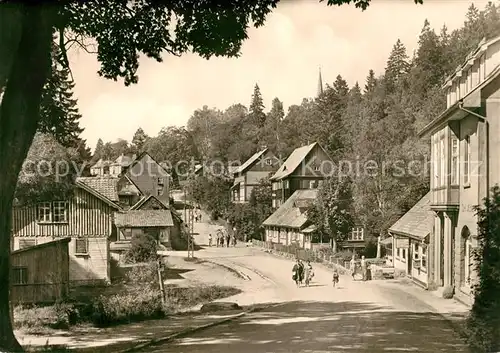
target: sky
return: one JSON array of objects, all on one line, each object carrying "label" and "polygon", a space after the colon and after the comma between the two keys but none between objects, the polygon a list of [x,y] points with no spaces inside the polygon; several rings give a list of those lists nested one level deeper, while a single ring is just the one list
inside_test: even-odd
[{"label": "sky", "polygon": [[[223,110],[236,102],[248,106],[256,83],[260,86],[266,110],[270,109],[272,99],[278,97],[284,104],[285,112],[292,104],[300,104],[303,98],[316,96],[320,67],[324,84],[331,84],[339,73],[352,86],[357,80],[362,86],[369,70],[374,69],[377,75],[383,73],[389,53],[398,38],[404,43],[410,56],[416,48],[419,34],[426,18],[437,32],[445,23],[450,31],[463,25],[470,0],[424,0],[424,5],[415,5],[412,0],[373,0],[371,6],[364,12],[351,5],[330,7],[313,0],[283,0],[269,17],[263,27],[250,29],[239,58],[215,58],[207,60],[189,53],[179,57],[165,55],[163,64],[147,58],[141,59],[138,84],[126,88],[122,81],[112,81],[97,76],[99,65],[95,56],[81,51],[70,52],[70,63],[76,84],[75,93],[82,116],[81,125],[85,130],[82,135],[89,147],[94,148],[98,139],[113,142],[120,138],[131,140],[135,131],[140,127],[151,136],[155,136],[163,126],[184,126],[195,110],[205,105]],[[473,3],[482,10],[488,0],[477,0]]]}]

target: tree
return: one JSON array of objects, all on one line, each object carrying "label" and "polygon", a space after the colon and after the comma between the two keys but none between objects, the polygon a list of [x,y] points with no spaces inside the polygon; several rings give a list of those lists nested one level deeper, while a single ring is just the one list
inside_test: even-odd
[{"label": "tree", "polygon": [[148,262],[156,260],[157,256],[158,245],[157,241],[152,235],[140,233],[133,236],[130,243],[130,248],[125,254],[125,258],[126,262],[131,263],[139,263]]},{"label": "tree", "polygon": [[371,94],[373,91],[376,85],[376,80],[374,71],[371,69],[370,68],[366,81],[364,92],[364,94]]},{"label": "tree", "polygon": [[251,102],[249,108],[249,114],[253,123],[259,128],[265,127],[266,116],[264,112],[264,105],[262,95],[259,88],[258,84],[256,84],[253,92]]},{"label": "tree", "polygon": [[73,89],[75,85],[72,79],[69,78],[70,72],[68,67],[61,63],[61,51],[54,43],[52,51],[52,63],[51,74],[46,83],[43,91],[40,110],[40,120],[38,130],[42,132],[47,132],[53,134],[59,143],[66,147],[76,147],[79,141],[79,135],[84,131],[79,125],[80,114],[77,105],[77,100],[73,98]]},{"label": "tree", "polygon": [[325,182],[318,192],[317,198],[311,207],[307,211],[308,220],[316,226],[318,232],[324,234],[322,241],[333,239],[334,244],[345,240],[354,225],[354,210],[352,206],[353,201],[352,197],[351,182],[348,177],[330,177]]},{"label": "tree", "polygon": [[271,149],[271,150],[278,155],[281,153],[280,148],[280,130],[281,124],[285,114],[284,113],[283,103],[277,98],[274,98],[272,102],[272,106],[270,111],[267,115],[266,119],[266,123],[264,127],[262,132],[264,144]]},{"label": "tree", "polygon": [[474,254],[474,266],[480,280],[474,284],[474,293],[475,299],[467,321],[467,327],[469,332],[468,341],[472,351],[480,353],[495,352],[500,351],[500,298],[498,294],[500,290],[500,188],[497,184],[492,189],[489,197],[484,199],[482,207],[476,207],[476,212],[478,219],[478,233],[477,237],[479,245]]},{"label": "tree", "polygon": [[[0,287],[0,349],[8,351],[23,351],[12,332],[9,303],[10,235],[13,198],[19,173],[39,124],[40,116],[40,104],[45,84],[50,74],[52,37],[56,33],[67,64],[66,46],[75,44],[86,50],[85,38],[92,37],[97,42],[98,60],[101,65],[98,75],[110,79],[123,78],[125,86],[138,82],[139,52],[158,61],[162,61],[162,51],[176,56],[191,51],[207,59],[215,55],[238,56],[249,25],[262,26],[266,17],[276,6],[279,0],[267,0],[251,1],[226,1],[222,7],[216,2],[195,1],[183,2],[109,2],[104,5],[86,2],[71,2],[58,7],[8,2],[0,6],[0,33],[5,34],[0,37],[0,90],[3,94],[0,109],[0,164],[9,167],[0,181],[0,278],[6,279]],[[357,6],[365,10],[370,0],[328,0],[329,6],[352,2]]]},{"label": "tree", "polygon": [[72,193],[74,186],[74,179],[78,171],[78,165],[72,163],[78,158],[75,150],[64,148],[55,138],[52,134],[37,133],[34,139],[22,168],[18,181],[15,194],[18,205],[31,205],[39,202],[56,199],[64,200],[69,198]]},{"label": "tree", "polygon": [[409,72],[410,66],[408,62],[408,58],[404,44],[398,39],[391,52],[388,59],[385,74],[385,81],[389,88],[388,89],[389,91],[393,91],[397,82]]},{"label": "tree", "polygon": [[91,163],[95,163],[99,160],[104,158],[104,143],[102,139],[100,138],[99,138],[96,145],[93,156],[92,157]]},{"label": "tree", "polygon": [[135,133],[134,134],[131,144],[131,149],[135,154],[139,154],[143,152],[144,150],[144,146],[147,141],[150,137],[145,133],[143,129],[139,127]]}]

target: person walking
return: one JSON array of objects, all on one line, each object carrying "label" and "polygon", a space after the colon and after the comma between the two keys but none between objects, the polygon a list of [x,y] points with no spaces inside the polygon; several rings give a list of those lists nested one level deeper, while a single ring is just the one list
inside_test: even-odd
[{"label": "person walking", "polygon": [[216,237],[216,246],[219,247],[220,243],[220,238],[221,240],[220,235],[220,234],[217,230]]},{"label": "person walking", "polygon": [[367,271],[365,256],[362,256],[361,261],[361,265],[362,277],[363,281],[366,281],[367,276],[366,269]]},{"label": "person walking", "polygon": [[314,272],[311,264],[309,260],[308,260],[304,268],[304,276],[305,286],[308,287],[314,275]]},{"label": "person walking", "polygon": [[356,263],[355,256],[354,253],[350,261],[350,269],[353,280],[355,280],[356,267]]},{"label": "person walking", "polygon": [[333,287],[336,287],[339,282],[339,274],[337,268],[334,268],[332,281],[333,285]]},{"label": "person walking", "polygon": [[212,245],[212,234],[210,233],[208,237],[209,247],[213,246]]},{"label": "person walking", "polygon": [[292,269],[292,279],[296,284],[297,287],[300,287],[300,261],[298,258]]},{"label": "person walking", "polygon": [[299,258],[299,281],[300,285],[302,285],[304,280],[304,275],[305,267],[303,262]]},{"label": "person walking", "polygon": [[235,234],[233,232],[232,237],[233,248],[234,247],[236,247],[237,242]]},{"label": "person walking", "polygon": [[225,237],[227,249],[228,248],[230,247],[230,237],[227,231],[226,230]]}]

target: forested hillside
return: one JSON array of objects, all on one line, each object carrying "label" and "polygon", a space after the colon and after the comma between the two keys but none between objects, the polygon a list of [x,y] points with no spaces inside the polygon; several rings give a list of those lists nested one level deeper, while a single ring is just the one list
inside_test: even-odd
[{"label": "forested hillside", "polygon": [[139,128],[130,146],[125,140],[114,144],[99,142],[94,158],[115,157],[131,148],[136,151],[147,150],[158,160],[173,163],[183,160],[201,160],[244,161],[265,144],[284,158],[295,148],[317,140],[327,150],[338,165],[360,167],[353,177],[353,198],[357,217],[374,233],[382,234],[399,216],[406,211],[429,189],[428,177],[429,141],[417,138],[417,132],[427,123],[445,109],[445,97],[440,87],[446,77],[459,65],[482,38],[500,34],[500,19],[499,6],[491,3],[482,11],[471,5],[466,15],[463,27],[450,33],[442,24],[424,23],[419,38],[418,47],[413,54],[407,52],[404,43],[398,40],[389,54],[385,71],[377,73],[370,69],[365,81],[350,87],[340,74],[326,88],[320,97],[296,102],[285,113],[279,97],[273,99],[271,107],[264,107],[262,95],[273,92],[261,92],[256,84],[249,107],[239,104],[228,107],[210,108],[206,106],[195,111],[185,127],[166,127],[155,137],[149,137]]}]

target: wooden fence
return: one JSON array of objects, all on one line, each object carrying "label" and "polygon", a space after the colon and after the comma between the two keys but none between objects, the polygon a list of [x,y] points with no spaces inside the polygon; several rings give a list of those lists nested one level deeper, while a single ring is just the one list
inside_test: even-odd
[{"label": "wooden fence", "polygon": [[[296,245],[286,245],[260,241],[256,239],[252,240],[253,246],[262,248],[271,253],[290,259],[299,259],[303,261],[308,261],[321,263],[329,267],[338,269],[339,273],[345,274],[350,272],[349,268],[350,260],[344,257],[339,257],[334,254],[331,248],[322,247],[310,250],[301,248]],[[381,265],[385,264],[385,259],[377,259],[365,259],[372,265]]]}]

